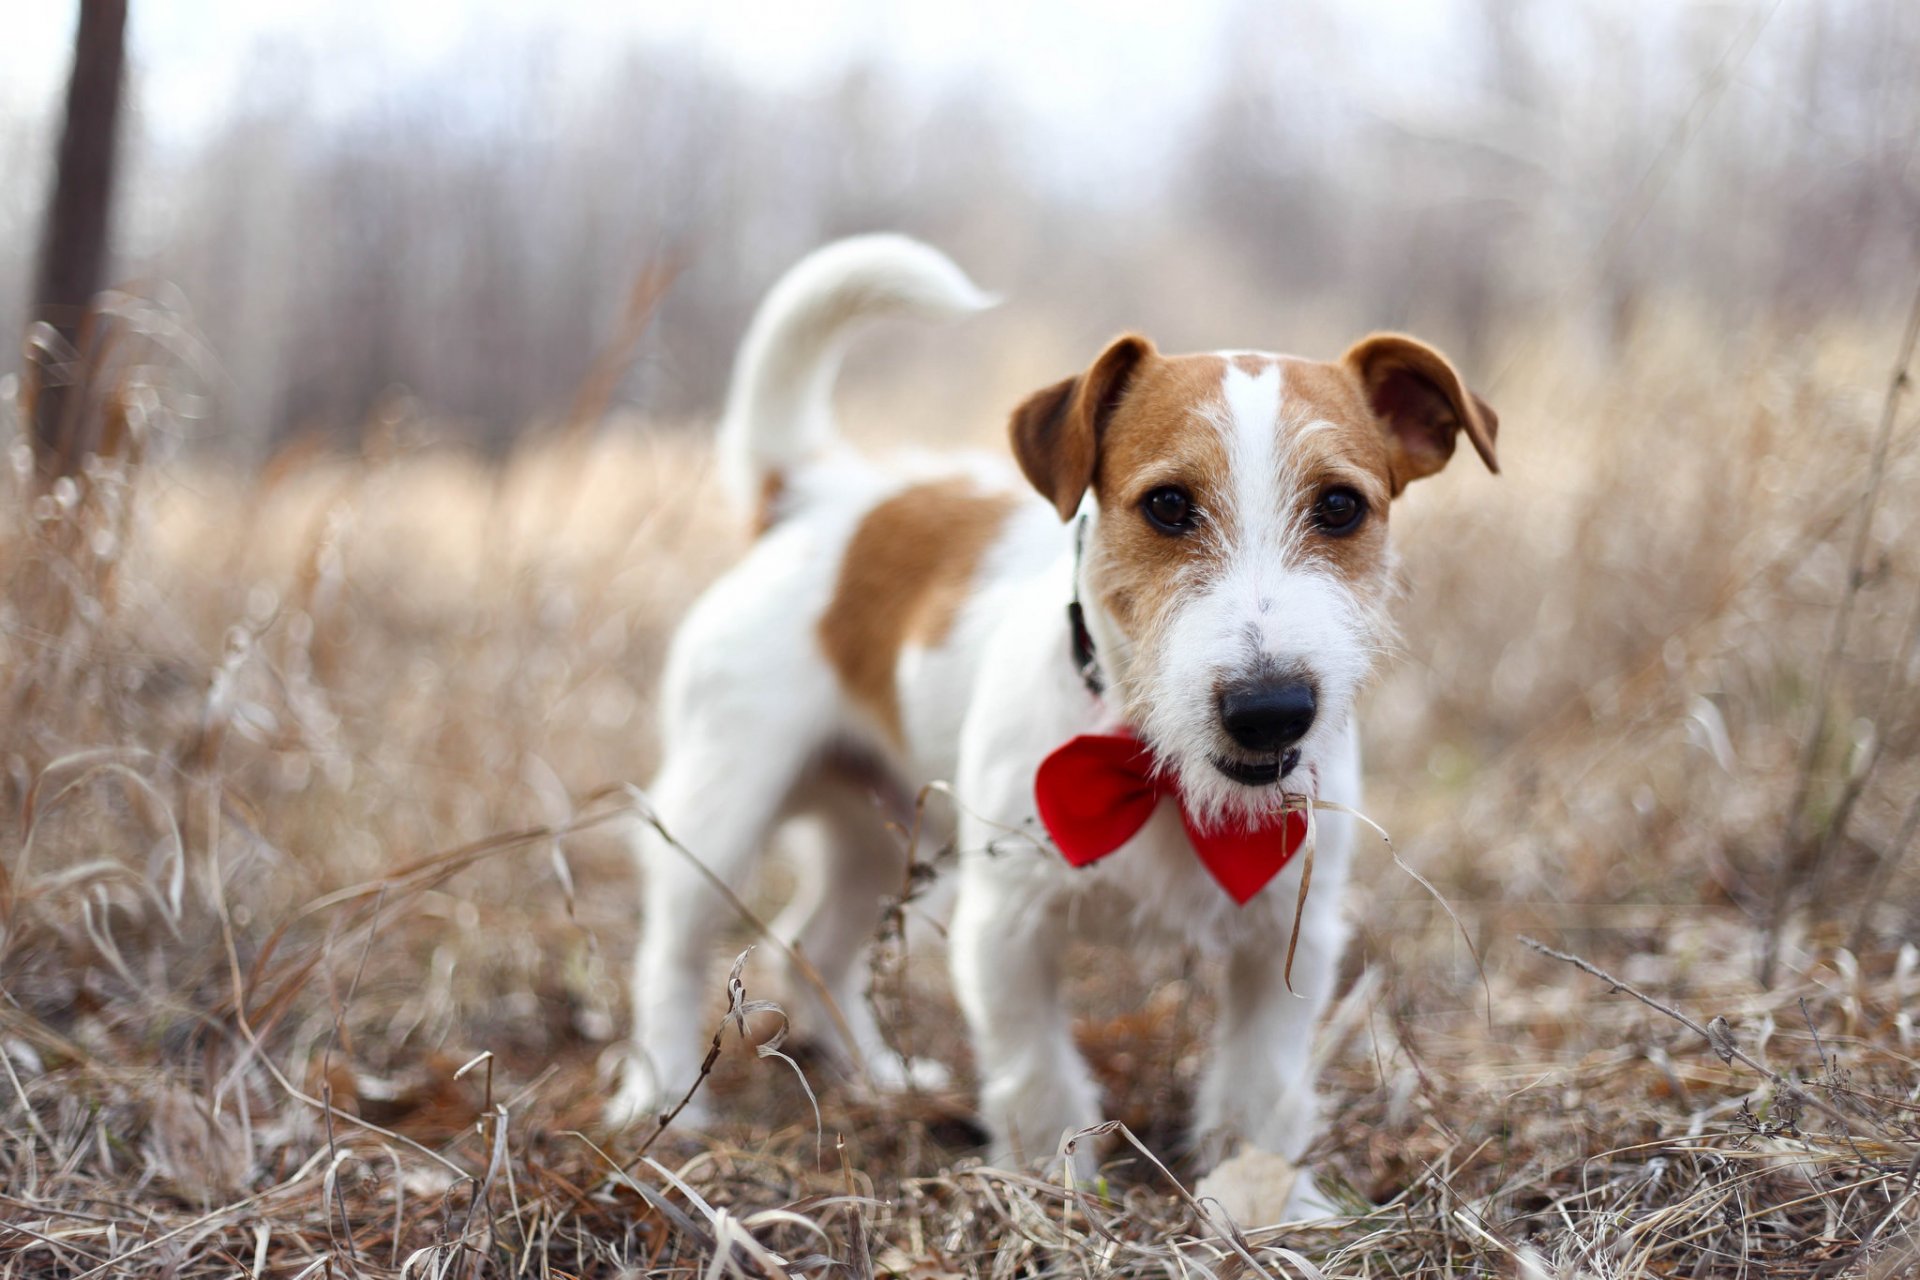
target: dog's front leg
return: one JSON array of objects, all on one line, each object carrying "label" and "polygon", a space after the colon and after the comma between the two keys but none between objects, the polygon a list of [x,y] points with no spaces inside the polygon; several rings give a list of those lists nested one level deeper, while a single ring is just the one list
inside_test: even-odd
[{"label": "dog's front leg", "polygon": [[[1347,930],[1335,902],[1313,907],[1304,921],[1289,990],[1285,976],[1285,943],[1238,946],[1229,956],[1220,1001],[1213,1056],[1198,1099],[1197,1131],[1202,1151],[1213,1161],[1242,1152],[1282,1157],[1297,1167],[1318,1131],[1320,1104],[1313,1072],[1313,1033],[1332,991]],[[1310,1171],[1299,1169],[1286,1204],[1270,1206],[1271,1214],[1293,1218],[1325,1216],[1331,1208],[1318,1191]]]},{"label": "dog's front leg", "polygon": [[[956,994],[970,1027],[981,1088],[981,1110],[993,1138],[993,1160],[1052,1165],[1065,1135],[1100,1122],[1099,1093],[1088,1066],[1072,1042],[1070,1020],[1060,996],[1060,959],[1067,931],[1058,911],[1048,908],[1043,877],[1013,863],[1026,851],[995,854],[980,849],[965,858],[950,936],[950,955]],[[1084,1185],[1097,1176],[1097,1160],[1087,1143],[1073,1156],[1073,1177]]]}]

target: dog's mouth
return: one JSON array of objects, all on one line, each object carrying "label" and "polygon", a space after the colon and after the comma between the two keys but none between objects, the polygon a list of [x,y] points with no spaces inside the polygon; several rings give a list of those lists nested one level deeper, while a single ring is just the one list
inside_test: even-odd
[{"label": "dog's mouth", "polygon": [[1292,772],[1299,762],[1301,752],[1296,748],[1290,748],[1270,760],[1250,761],[1218,756],[1211,757],[1211,762],[1218,772],[1232,781],[1251,787],[1263,787],[1273,785]]}]

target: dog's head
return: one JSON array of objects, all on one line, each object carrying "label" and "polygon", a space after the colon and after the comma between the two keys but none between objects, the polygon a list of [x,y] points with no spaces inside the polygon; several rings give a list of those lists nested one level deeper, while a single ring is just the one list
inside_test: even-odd
[{"label": "dog's head", "polygon": [[1190,810],[1204,818],[1269,810],[1287,793],[1315,795],[1321,758],[1340,733],[1388,631],[1384,608],[1389,586],[1388,506],[1407,484],[1445,466],[1462,431],[1491,471],[1497,419],[1437,351],[1408,337],[1375,334],[1330,364],[1254,352],[1165,357],[1144,337],[1128,335],[1111,343],[1085,372],[1033,394],[1012,415],[1012,445],[1025,475],[1067,521],[1090,507],[1081,586],[1099,656],[1127,719],[1179,779]]}]

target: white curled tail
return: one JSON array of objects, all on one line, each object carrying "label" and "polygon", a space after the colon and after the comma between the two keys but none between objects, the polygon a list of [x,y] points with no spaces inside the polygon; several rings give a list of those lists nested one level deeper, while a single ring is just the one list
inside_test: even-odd
[{"label": "white curled tail", "polygon": [[898,234],[874,234],[845,239],[818,249],[789,270],[764,298],[739,348],[718,440],[720,466],[734,502],[765,524],[790,471],[822,453],[835,437],[831,405],[833,383],[855,322],[872,315],[903,314],[938,318],[968,314],[993,304],[950,259],[928,245]]}]

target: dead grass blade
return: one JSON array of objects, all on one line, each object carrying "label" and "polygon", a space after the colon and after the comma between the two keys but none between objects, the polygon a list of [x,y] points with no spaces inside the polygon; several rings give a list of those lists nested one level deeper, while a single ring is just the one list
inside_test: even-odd
[{"label": "dead grass blade", "polygon": [[1865,493],[1856,512],[1844,583],[1818,668],[1813,697],[1812,721],[1803,740],[1790,798],[1785,812],[1776,879],[1760,968],[1761,984],[1773,985],[1782,931],[1794,904],[1812,849],[1803,830],[1805,811],[1826,734],[1836,680],[1847,648],[1856,605],[1865,578],[1864,567],[1887,469],[1888,451],[1902,398],[1910,383],[1910,371],[1920,339],[1920,290],[1917,286],[1885,394],[1866,477]]}]

